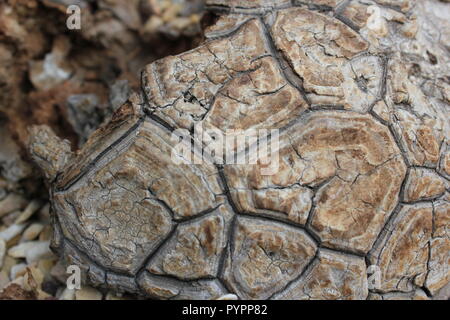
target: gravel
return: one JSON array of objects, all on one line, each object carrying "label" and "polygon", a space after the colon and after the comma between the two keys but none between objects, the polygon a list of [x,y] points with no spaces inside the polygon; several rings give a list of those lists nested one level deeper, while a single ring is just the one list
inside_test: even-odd
[{"label": "gravel", "polygon": [[71,290],[66,287],[67,276],[65,262],[59,261],[50,248],[50,242],[52,234],[52,229],[50,224],[49,205],[40,199],[33,199],[27,202],[24,196],[13,193],[9,193],[1,203],[8,205],[0,209],[3,214],[0,218],[0,299],[50,299],[73,300],[99,300],[104,299],[111,300],[126,299],[127,297],[112,292],[102,291],[83,285],[80,290]]}]

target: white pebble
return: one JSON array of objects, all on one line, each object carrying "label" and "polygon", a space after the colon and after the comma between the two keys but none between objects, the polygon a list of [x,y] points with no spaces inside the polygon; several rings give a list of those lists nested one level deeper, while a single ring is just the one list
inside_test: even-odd
[{"label": "white pebble", "polygon": [[234,294],[226,294],[224,295],[223,295],[216,299],[217,300],[238,300],[238,297]]},{"label": "white pebble", "polygon": [[101,300],[102,298],[102,293],[95,289],[91,287],[83,287],[82,289],[78,290],[76,290],[75,294],[76,300]]},{"label": "white pebble", "polygon": [[7,287],[12,284],[16,284],[20,286],[22,289],[24,286],[24,277],[25,276],[21,275],[25,273],[25,271],[21,271],[19,275],[17,275],[15,279],[14,279],[10,282],[8,284],[6,287]]},{"label": "white pebble", "polygon": [[26,241],[30,241],[36,239],[42,231],[44,229],[44,225],[41,223],[33,223],[25,230],[22,236],[22,239]]},{"label": "white pebble", "polygon": [[24,208],[27,202],[26,199],[19,195],[18,194],[10,193],[4,199],[0,201],[0,217],[1,217],[10,213],[16,210]]},{"label": "white pebble", "polygon": [[39,260],[44,259],[52,258],[54,255],[50,249],[50,241],[35,241],[35,246],[31,247],[26,253],[26,257],[25,257],[28,264],[39,261]]},{"label": "white pebble", "polygon": [[7,242],[9,241],[21,233],[25,229],[26,225],[24,224],[13,224],[6,229],[2,231],[0,231],[0,238]]},{"label": "white pebble", "polygon": [[10,279],[12,279],[14,281],[18,276],[22,276],[25,273],[27,266],[25,263],[22,263],[15,265],[11,268],[10,275]]},{"label": "white pebble", "polygon": [[41,201],[37,200],[32,200],[27,206],[17,219],[16,219],[15,223],[17,224],[22,223],[28,220],[37,210],[41,208],[42,204]]},{"label": "white pebble", "polygon": [[14,258],[25,258],[26,256],[27,251],[35,245],[33,242],[24,242],[12,247],[8,250],[8,255]]},{"label": "white pebble", "polygon": [[50,241],[27,241],[29,242],[24,242],[17,245],[13,247],[8,250],[8,255],[15,258],[26,258],[27,263],[31,263],[37,261],[41,259],[51,258],[53,255],[49,247]]},{"label": "white pebble", "polygon": [[74,300],[75,298],[75,291],[76,290],[72,289],[65,288],[61,294],[58,298],[60,300]]}]

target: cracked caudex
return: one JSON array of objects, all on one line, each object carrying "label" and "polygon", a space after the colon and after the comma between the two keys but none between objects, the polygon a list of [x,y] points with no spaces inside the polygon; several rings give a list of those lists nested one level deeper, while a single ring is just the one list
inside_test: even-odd
[{"label": "cracked caudex", "polygon": [[[440,12],[449,12],[448,5],[430,0],[416,3],[412,1],[335,1],[207,0],[207,8],[219,15],[216,22],[205,30],[206,41],[199,47],[176,56],[170,56],[148,65],[142,73],[141,93],[133,95],[114,115],[110,122],[98,129],[78,152],[72,153],[67,142],[61,142],[47,127],[34,127],[31,132],[30,152],[51,183],[51,197],[55,227],[52,247],[70,263],[81,265],[85,279],[95,285],[161,299],[214,299],[232,292],[242,299],[357,299],[428,298],[439,295],[449,282],[449,189],[450,167],[449,117],[448,52],[442,51],[450,36],[429,23],[430,19],[449,25]],[[195,142],[195,129],[221,130],[226,135],[237,129],[279,129],[278,169],[271,175],[262,175],[263,164],[222,164],[216,156],[192,163],[177,163],[172,160],[178,142],[171,138],[171,131],[184,128]],[[379,268],[380,278],[376,287],[369,283],[368,266]],[[200,149],[191,152],[197,158]]]}]

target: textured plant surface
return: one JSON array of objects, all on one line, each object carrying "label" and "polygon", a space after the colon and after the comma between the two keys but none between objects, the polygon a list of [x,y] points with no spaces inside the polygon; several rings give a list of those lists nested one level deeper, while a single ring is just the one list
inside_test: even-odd
[{"label": "textured plant surface", "polygon": [[[450,5],[436,1],[367,0],[273,1],[209,0],[207,4],[218,20],[205,31],[206,41],[196,49],[153,62],[142,73],[141,92],[132,96],[115,114],[109,123],[94,132],[80,151],[75,154],[48,129],[36,126],[31,134],[30,152],[52,182],[51,197],[55,230],[53,248],[70,263],[80,265],[88,281],[94,285],[165,299],[214,299],[231,292],[244,299],[353,299],[428,298],[445,296],[449,281],[450,138],[449,95]],[[228,133],[232,129],[280,129],[279,169],[274,175],[261,175],[262,164],[249,165],[219,164],[213,160],[195,164],[175,164],[171,156],[176,144],[170,136],[174,129],[193,130],[199,126]],[[368,266],[378,268],[381,278],[376,287],[371,286]]]}]

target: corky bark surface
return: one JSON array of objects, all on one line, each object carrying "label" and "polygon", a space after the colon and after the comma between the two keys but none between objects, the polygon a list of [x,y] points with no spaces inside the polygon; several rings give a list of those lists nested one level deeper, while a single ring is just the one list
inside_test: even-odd
[{"label": "corky bark surface", "polygon": [[[231,292],[244,299],[363,299],[428,298],[445,296],[450,277],[449,264],[450,156],[449,5],[438,1],[355,0],[351,1],[232,1],[210,0],[206,4],[219,18],[205,32],[206,41],[196,49],[174,56],[170,56],[147,65],[142,75],[141,92],[132,96],[114,115],[110,122],[96,131],[74,157],[45,148],[45,136],[38,131],[32,136],[31,153],[53,177],[51,195],[55,228],[53,248],[71,263],[79,264],[92,284],[164,299],[214,299]],[[191,132],[200,126],[225,132],[230,129],[280,129],[279,169],[273,176],[260,175],[263,164],[249,165],[222,164],[215,159],[198,164],[174,164],[171,156],[176,143],[171,137],[172,130],[183,128]],[[381,283],[375,288],[370,286],[367,268],[375,264],[381,272]],[[59,154],[68,159],[66,166],[59,166]]]}]

